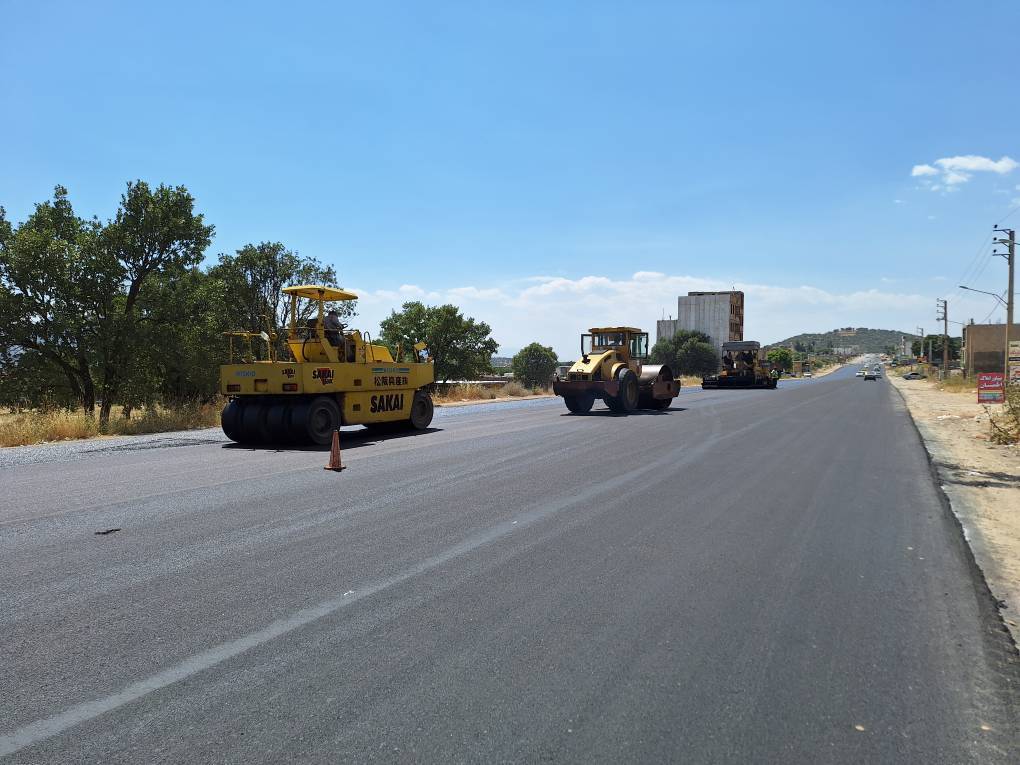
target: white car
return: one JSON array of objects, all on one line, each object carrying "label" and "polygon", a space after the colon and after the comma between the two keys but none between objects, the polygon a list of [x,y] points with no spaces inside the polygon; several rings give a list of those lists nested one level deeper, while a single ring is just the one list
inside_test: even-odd
[{"label": "white car", "polygon": [[855,373],[855,377],[864,377],[865,373],[864,369],[858,369]]}]

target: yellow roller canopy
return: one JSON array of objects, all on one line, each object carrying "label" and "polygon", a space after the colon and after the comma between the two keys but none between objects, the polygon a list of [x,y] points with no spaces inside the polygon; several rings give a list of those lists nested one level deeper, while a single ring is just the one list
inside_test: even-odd
[{"label": "yellow roller canopy", "polygon": [[282,292],[291,295],[296,295],[303,298],[316,300],[321,299],[327,301],[335,301],[356,300],[358,296],[355,293],[340,289],[318,285],[297,285],[283,288]]}]

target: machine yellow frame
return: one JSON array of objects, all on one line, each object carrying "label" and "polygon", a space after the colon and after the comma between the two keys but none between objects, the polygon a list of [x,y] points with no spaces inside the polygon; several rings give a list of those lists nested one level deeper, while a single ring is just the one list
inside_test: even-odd
[{"label": "machine yellow frame", "polygon": [[[325,327],[325,303],[358,299],[350,291],[318,285],[297,285],[281,290],[291,299],[287,346],[293,361],[279,361],[273,352],[276,336],[271,332],[229,332],[231,362],[220,367],[220,392],[231,398],[221,417],[224,431],[231,439],[245,443],[260,443],[310,440],[315,443],[328,443],[334,428],[352,424],[380,425],[387,424],[422,429],[430,424],[433,404],[427,388],[434,382],[434,368],[431,358],[422,358],[424,343],[414,344],[415,361],[395,361],[388,347],[372,343],[367,333],[342,327],[333,338]],[[299,298],[318,302],[317,316],[302,323],[298,321]],[[248,342],[250,362],[233,363],[233,340],[239,337]],[[268,360],[253,360],[252,339],[261,337],[269,345]]]}]

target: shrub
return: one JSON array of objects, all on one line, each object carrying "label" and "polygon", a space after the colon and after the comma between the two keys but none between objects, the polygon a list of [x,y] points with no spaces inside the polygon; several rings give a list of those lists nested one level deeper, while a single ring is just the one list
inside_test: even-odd
[{"label": "shrub", "polygon": [[994,443],[1003,444],[1020,443],[1020,385],[1011,384],[1006,386],[1004,402],[1002,411],[996,416],[989,416],[991,433],[990,438]]}]

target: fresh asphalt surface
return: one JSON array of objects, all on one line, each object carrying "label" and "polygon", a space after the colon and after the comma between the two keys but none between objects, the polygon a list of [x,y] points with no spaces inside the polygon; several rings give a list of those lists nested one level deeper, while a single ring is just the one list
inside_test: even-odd
[{"label": "fresh asphalt surface", "polygon": [[843,370],[820,380],[783,382],[777,391],[685,391],[665,414],[568,416],[560,400],[440,410],[430,433],[379,440],[345,433],[343,473],[324,472],[324,452],[237,448],[213,431],[0,452],[0,752],[15,762],[507,762],[809,762],[1018,763],[1018,660],[949,510],[944,507],[910,418],[887,381],[866,382]]}]

